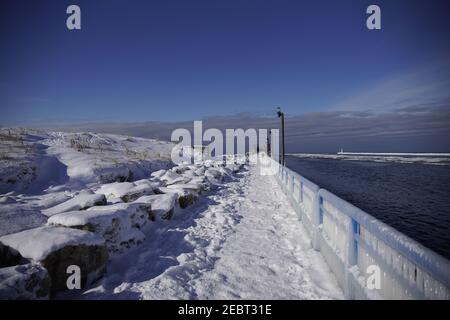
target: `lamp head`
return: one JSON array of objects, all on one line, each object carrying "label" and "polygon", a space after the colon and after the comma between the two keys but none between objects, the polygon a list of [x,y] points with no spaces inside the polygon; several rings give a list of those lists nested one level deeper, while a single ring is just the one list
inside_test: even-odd
[{"label": "lamp head", "polygon": [[280,108],[281,107],[278,107],[276,108],[278,117],[281,117],[283,113],[282,112]]}]

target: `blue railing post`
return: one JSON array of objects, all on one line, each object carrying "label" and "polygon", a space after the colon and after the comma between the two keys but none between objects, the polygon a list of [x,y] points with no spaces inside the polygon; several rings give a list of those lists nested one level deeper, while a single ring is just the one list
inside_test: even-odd
[{"label": "blue railing post", "polygon": [[313,221],[313,248],[318,251],[320,251],[320,239],[321,225],[323,221],[323,219],[321,219],[321,215],[323,202],[323,198],[319,195],[317,191],[316,191],[313,198],[312,223]]},{"label": "blue railing post", "polygon": [[358,264],[358,242],[360,230],[360,226],[358,222],[354,219],[350,217],[350,224],[348,229],[347,238],[348,242],[347,249],[347,254],[345,264],[345,285],[344,292],[347,299],[354,299],[355,296],[352,284],[353,283],[352,274],[350,268]]},{"label": "blue railing post", "polygon": [[348,261],[350,266],[355,265],[358,263],[358,239],[360,232],[360,226],[358,222],[352,218],[351,221],[351,236],[349,246],[348,258],[349,257]]},{"label": "blue railing post", "polygon": [[289,186],[289,173],[286,168],[286,174],[284,184],[287,195],[288,194]]},{"label": "blue railing post", "polygon": [[303,202],[303,183],[304,182],[300,181],[299,195],[299,199],[302,204]]}]

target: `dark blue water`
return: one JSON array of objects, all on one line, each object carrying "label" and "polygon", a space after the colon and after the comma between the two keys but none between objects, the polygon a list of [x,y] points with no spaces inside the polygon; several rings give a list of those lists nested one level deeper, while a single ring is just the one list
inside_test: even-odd
[{"label": "dark blue water", "polygon": [[302,158],[287,155],[286,162],[288,167],[317,184],[351,203],[438,253],[450,260],[450,166],[415,163],[379,162],[359,160],[355,161],[338,159]]}]

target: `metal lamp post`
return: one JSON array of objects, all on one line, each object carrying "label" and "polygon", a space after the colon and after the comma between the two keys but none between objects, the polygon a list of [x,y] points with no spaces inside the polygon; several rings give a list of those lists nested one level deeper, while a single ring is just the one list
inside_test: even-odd
[{"label": "metal lamp post", "polygon": [[277,114],[280,119],[281,117],[281,147],[282,147],[280,163],[284,166],[285,166],[285,138],[284,119],[284,112],[281,111],[280,107],[277,107]]}]

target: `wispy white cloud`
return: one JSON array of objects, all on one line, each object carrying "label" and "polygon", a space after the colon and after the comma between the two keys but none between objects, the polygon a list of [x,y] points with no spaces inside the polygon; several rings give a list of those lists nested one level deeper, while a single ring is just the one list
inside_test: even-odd
[{"label": "wispy white cloud", "polygon": [[450,60],[434,65],[415,69],[390,76],[352,95],[340,102],[330,108],[332,110],[369,110],[373,112],[384,112],[415,105],[435,103],[442,103],[450,101]]}]

